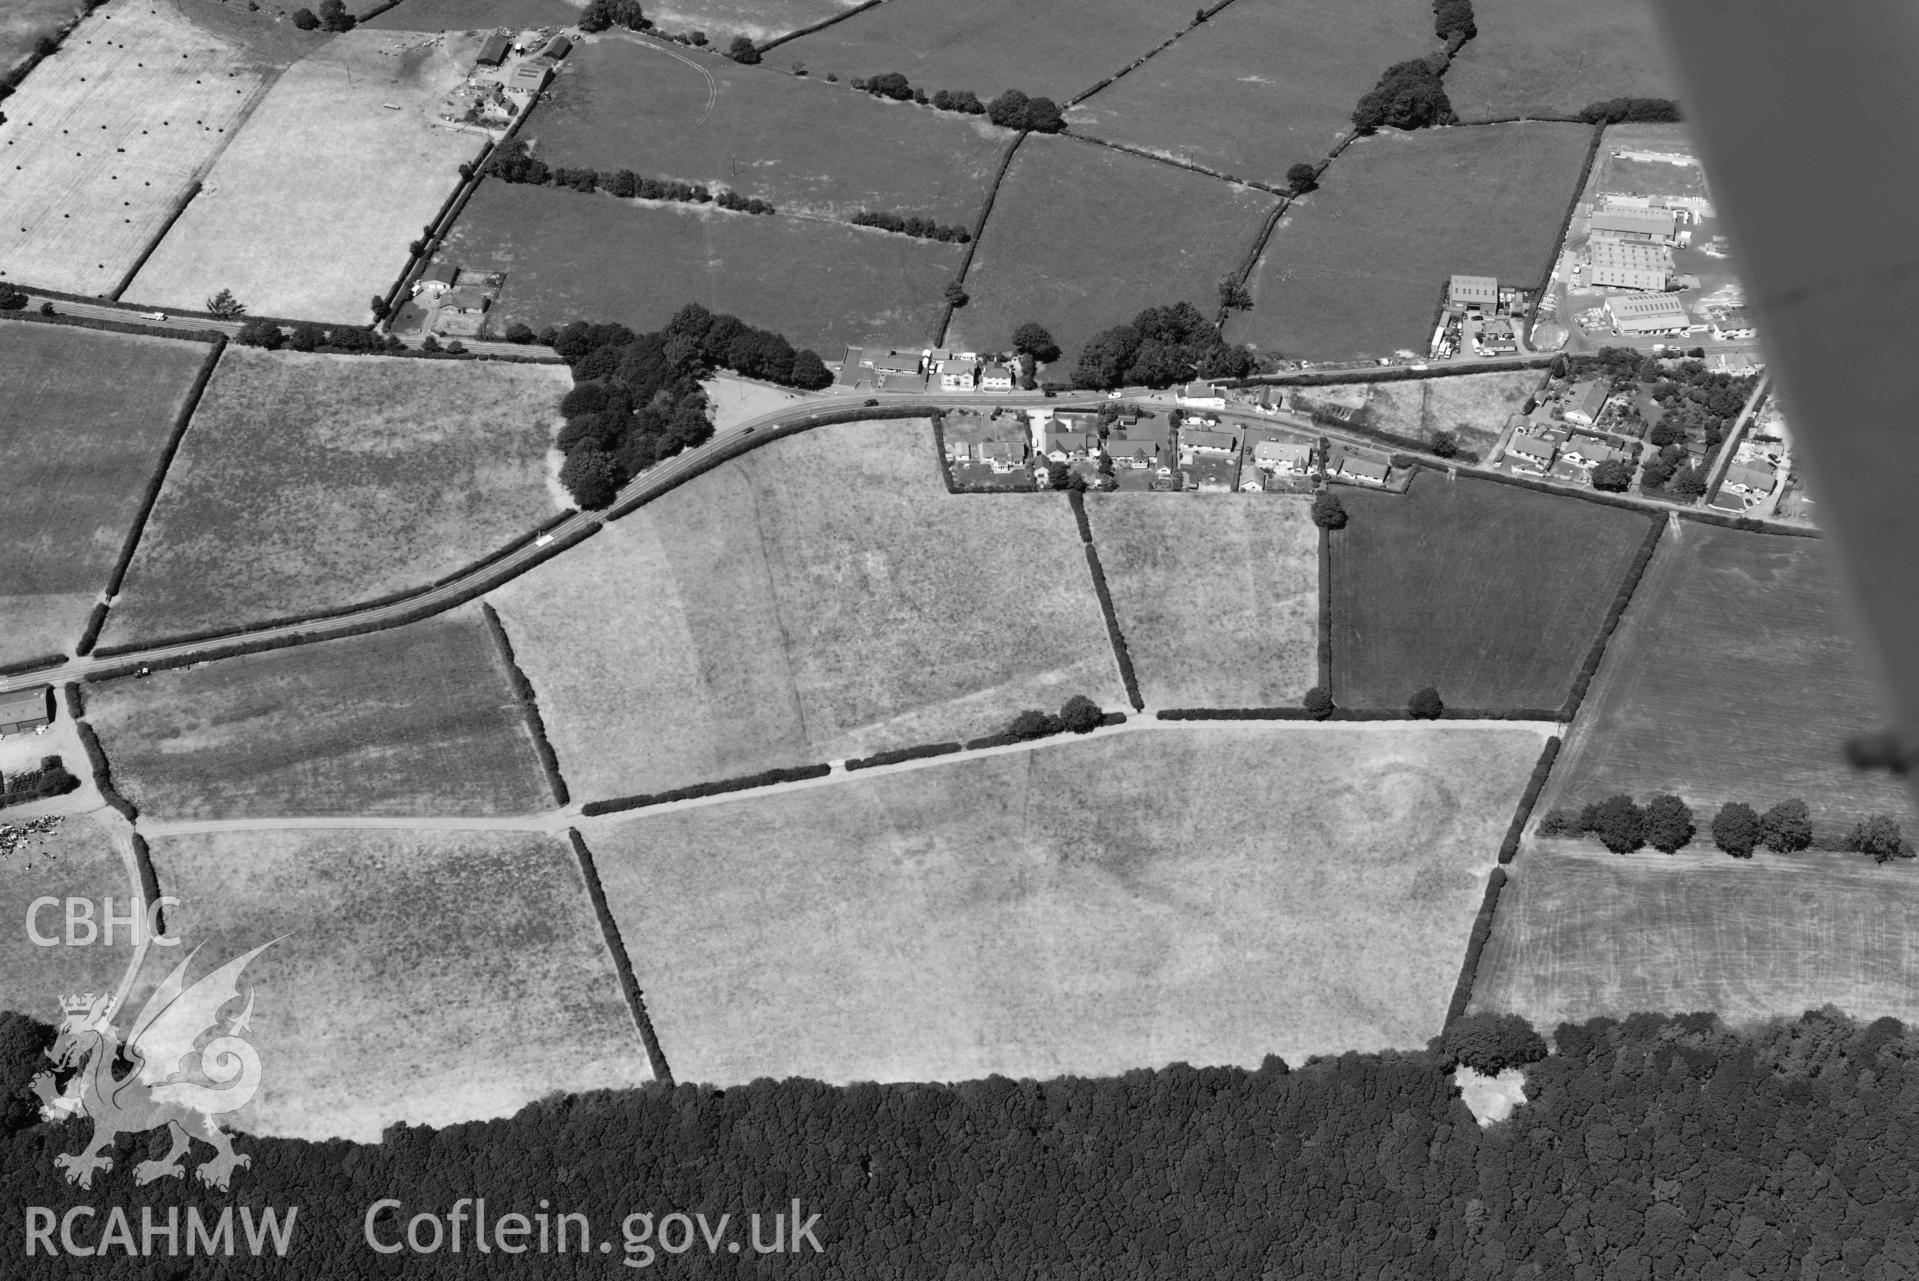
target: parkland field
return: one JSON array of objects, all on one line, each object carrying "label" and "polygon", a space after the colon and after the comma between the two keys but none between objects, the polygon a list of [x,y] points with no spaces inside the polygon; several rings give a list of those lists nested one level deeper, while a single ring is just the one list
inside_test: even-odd
[{"label": "parkland field", "polygon": [[41,62],[7,101],[4,123],[0,123],[0,161],[13,164],[0,188],[0,275],[66,291],[103,295],[116,287],[190,192],[195,179],[236,133],[272,70],[250,60],[242,49],[206,33],[166,6],[142,0],[110,0],[85,18],[54,55]]},{"label": "parkland field", "polygon": [[1088,497],[1087,512],[1116,613],[1148,707],[1290,707],[1317,682],[1317,624],[1319,604],[1319,531],[1309,518],[1307,499],[1287,497],[1226,503],[1169,500],[1165,494],[1124,493]]},{"label": "parkland field", "polygon": [[0,498],[0,661],[15,661],[66,650],[80,638],[88,613],[106,584],[186,395],[210,349],[204,344],[13,322],[0,327],[0,453],[6,457],[6,484]]},{"label": "parkland field", "polygon": [[801,61],[815,77],[835,73],[844,81],[897,71],[930,94],[940,89],[973,90],[984,103],[1009,87],[1061,103],[1133,63],[1192,24],[1194,8],[1177,0],[1076,0],[1066,4],[1036,5],[1019,0],[986,0],[962,6],[931,0],[889,0],[849,19],[781,46],[771,56],[781,65]]},{"label": "parkland field", "polygon": [[1731,859],[1709,847],[1669,856],[1648,850],[1625,856],[1611,855],[1596,843],[1540,842],[1524,854],[1502,895],[1475,979],[1473,1009],[1519,1012],[1543,1030],[1559,1022],[1648,1011],[1676,1013],[1711,1009],[1733,1024],[1784,1017],[1832,1004],[1864,1023],[1880,1016],[1919,1019],[1919,884],[1909,863],[1878,866],[1856,853],[1757,854],[1751,861]]},{"label": "parkland field", "polygon": [[221,288],[229,288],[257,314],[356,322],[366,319],[370,297],[384,295],[408,260],[407,248],[461,182],[457,166],[478,156],[483,138],[436,123],[438,103],[471,69],[481,39],[476,33],[429,36],[358,30],[331,38],[283,74],[209,173],[203,188],[127,288],[129,300],[191,308]]},{"label": "parkland field", "polygon": [[1057,339],[1068,371],[1084,343],[1100,329],[1126,322],[1145,307],[1190,300],[1209,315],[1217,305],[1217,282],[1249,252],[1264,217],[1278,202],[1270,195],[1071,138],[1029,134],[1021,145],[1000,188],[964,284],[972,301],[954,313],[947,337],[950,346],[991,350],[1009,346],[1013,329],[1030,319],[1040,321]]},{"label": "parkland field", "polygon": [[771,444],[698,478],[609,526],[603,534],[490,594],[540,700],[544,720],[572,792],[583,799],[609,798],[998,731],[1025,707],[1056,708],[1076,693],[1117,709],[1125,699],[1072,516],[1060,495],[959,498],[942,492],[928,422],[922,419],[832,425]]},{"label": "parkland field", "polygon": [[1405,495],[1341,489],[1349,523],[1331,536],[1333,695],[1340,706],[1403,708],[1413,691],[1432,685],[1452,708],[1555,710],[1562,705],[1651,526],[1647,517],[1626,510],[1492,482],[1421,472]]},{"label": "parkland field", "polygon": [[1456,112],[1466,122],[1522,115],[1574,115],[1589,104],[1617,97],[1677,97],[1677,84],[1650,0],[1629,0],[1601,5],[1569,0],[1475,0],[1477,35],[1460,49],[1445,74],[1445,88]]},{"label": "parkland field", "polygon": [[1248,283],[1256,307],[1229,320],[1226,337],[1290,357],[1320,359],[1389,355],[1402,349],[1422,354],[1427,348],[1446,281],[1454,273],[1494,275],[1504,284],[1537,285],[1544,280],[1558,248],[1555,238],[1567,204],[1573,199],[1593,129],[1573,124],[1522,123],[1474,128],[1383,134],[1355,141],[1323,176],[1321,188],[1282,217]]},{"label": "parkland field", "polygon": [[503,1116],[552,1093],[632,1087],[650,1080],[650,1072],[575,860],[563,839],[518,833],[337,831],[171,835],[151,843],[156,872],[210,966],[277,939],[246,971],[259,994],[251,1034],[267,1067],[255,1100],[233,1118],[240,1129],[261,1134],[374,1141],[394,1121],[434,1125]]},{"label": "parkland field", "polygon": [[942,288],[957,275],[963,247],[812,220],[724,212],[705,206],[621,201],[608,196],[489,181],[479,186],[438,260],[507,273],[506,285],[488,323],[495,333],[517,320],[538,329],[582,318],[623,322],[639,331],[657,329],[688,301],[785,334],[795,346],[835,357],[846,346],[873,342],[910,346],[933,341],[943,309]]},{"label": "parkland field", "polygon": [[[50,833],[27,834],[0,811],[0,908],[9,924],[0,933],[0,991],[7,1007],[51,1024],[58,1022],[60,997],[76,993],[111,993],[118,987],[136,951],[126,928],[118,927],[111,942],[98,937],[88,946],[36,945],[29,932],[29,925],[44,937],[65,940],[64,904],[70,897],[98,904],[111,895],[118,911],[124,912],[126,900],[139,892],[127,836],[112,837],[104,826],[88,816],[65,816]],[[28,919],[34,902],[43,897],[59,901]]]},{"label": "parkland field", "polygon": [[1015,135],[977,118],[896,103],[817,79],[781,75],[632,38],[603,38],[578,49],[527,127],[539,155],[552,164],[700,182],[772,201],[781,211],[844,219],[864,210],[917,214],[971,230],[1004,151]]},{"label": "parkland field", "polygon": [[1398,724],[1387,727],[1214,727],[1111,734],[739,802],[587,825],[585,834],[677,1078],[723,1084],[798,1074],[833,1082],[1107,1074],[1171,1062],[1256,1065],[1270,1052],[1296,1063],[1309,1054],[1421,1046],[1439,1030],[1509,808],[1540,750],[1531,729],[1451,730]]},{"label": "parkland field", "polygon": [[1134,70],[1069,111],[1068,122],[1077,131],[1242,178],[1283,186],[1287,167],[1298,162],[1318,163],[1352,127],[1351,112],[1388,64],[1429,54],[1436,47],[1431,6],[1416,0],[1293,0],[1285,5],[1233,3]]},{"label": "parkland field", "polygon": [[1708,817],[1727,800],[1746,800],[1762,811],[1782,799],[1803,798],[1813,814],[1816,839],[1833,842],[1871,812],[1893,813],[1912,830],[1913,805],[1905,783],[1883,772],[1856,772],[1843,759],[1842,744],[1849,735],[1883,727],[1884,707],[1859,653],[1825,548],[1817,541],[1687,525],[1655,555],[1612,640],[1537,812],[1626,792],[1643,800],[1659,792],[1675,792]]},{"label": "parkland field", "polygon": [[164,819],[358,815],[487,815],[531,813],[551,806],[530,735],[502,659],[477,613],[473,606],[396,629],[231,659],[200,667],[88,686],[87,713],[111,761],[115,785],[145,813]]},{"label": "parkland field", "polygon": [[497,550],[558,513],[546,480],[548,433],[571,376],[562,366],[267,352],[230,345],[221,359],[167,479],[108,625],[106,637],[112,643],[141,642],[340,608],[427,583]]}]

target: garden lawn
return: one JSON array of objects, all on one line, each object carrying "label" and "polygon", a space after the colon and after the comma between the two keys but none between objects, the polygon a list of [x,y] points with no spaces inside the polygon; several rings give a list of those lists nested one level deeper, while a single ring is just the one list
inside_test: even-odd
[{"label": "garden lawn", "polygon": [[238,628],[283,616],[317,614],[427,584],[499,549],[557,514],[546,480],[546,456],[570,374],[563,366],[304,354],[228,346],[194,417],[144,536],[108,626],[109,642],[153,641],[185,633]]},{"label": "garden lawn", "polygon": [[5,490],[0,492],[0,663],[68,650],[80,638],[88,613],[105,586],[191,383],[210,352],[207,345],[27,323],[0,324],[0,452],[7,458]]},{"label": "garden lawn", "polygon": [[374,1141],[395,1121],[436,1126],[506,1116],[549,1094],[641,1086],[651,1076],[573,854],[560,838],[516,833],[442,833],[358,830],[172,836],[153,841],[153,856],[161,885],[178,898],[187,936],[206,949],[189,977],[272,940],[274,944],[245,970],[258,996],[250,1024],[265,1070],[258,1094],[231,1119],[239,1130],[260,1134]]},{"label": "garden lawn", "polygon": [[833,1082],[1104,1075],[1170,1063],[1258,1065],[1264,1058],[1421,1046],[1439,1031],[1500,834],[1541,742],[1530,729],[1459,730],[1398,724],[1378,727],[1174,727],[1078,740],[771,796],[589,825],[586,835],[678,1079],[726,1084],[795,1074]]},{"label": "garden lawn", "polygon": [[1350,522],[1331,538],[1333,694],[1340,706],[1404,708],[1413,691],[1432,685],[1450,707],[1496,710],[1555,709],[1563,704],[1649,527],[1647,517],[1622,509],[1484,480],[1448,480],[1441,472],[1421,472],[1405,496],[1340,488]]},{"label": "garden lawn", "polygon": [[1659,791],[1679,794],[1707,819],[1725,800],[1746,800],[1762,812],[1781,799],[1802,798],[1812,810],[1817,837],[1835,843],[1858,821],[1874,811],[1894,814],[1916,836],[1915,811],[1906,783],[1885,773],[1853,771],[1842,758],[1845,737],[1881,726],[1884,705],[1864,665],[1824,547],[1817,541],[1690,525],[1660,548],[1612,640],[1538,812],[1625,792],[1644,800]]},{"label": "garden lawn", "polygon": [[1014,136],[983,119],[895,103],[816,79],[785,76],[630,38],[608,38],[580,47],[528,126],[537,154],[549,163],[703,183],[769,200],[783,211],[846,219],[863,210],[918,214],[971,231],[1003,152]]},{"label": "garden lawn", "polygon": [[90,686],[87,710],[109,756],[116,785],[146,813],[169,819],[342,815],[518,814],[550,806],[532,740],[501,657],[474,607],[396,629],[221,661],[203,667]]},{"label": "garden lawn", "polygon": [[830,354],[868,342],[911,347],[933,340],[943,311],[942,286],[956,276],[964,250],[959,246],[808,220],[722,212],[707,206],[620,201],[608,196],[490,181],[482,183],[441,254],[441,260],[508,273],[506,285],[488,323],[495,333],[517,320],[539,328],[580,318],[623,322],[641,331],[657,329],[689,301],[784,334],[796,346]]},{"label": "garden lawn", "polygon": [[1074,130],[1246,179],[1284,185],[1286,169],[1295,162],[1319,163],[1352,127],[1352,109],[1390,63],[1425,56],[1437,47],[1430,4],[1417,0],[1289,0],[1284,4],[1256,1],[1233,4],[1136,69],[1071,110],[1067,119]]},{"label": "garden lawn", "polygon": [[1617,97],[1676,97],[1677,86],[1651,0],[1617,0],[1603,5],[1564,0],[1479,0],[1474,7],[1478,34],[1457,53],[1445,76],[1446,92],[1457,114],[1469,121],[1528,115],[1575,115],[1589,104]]},{"label": "garden lawn", "polygon": [[1035,319],[1052,333],[1064,352],[1059,368],[1070,373],[1082,345],[1101,329],[1127,321],[1144,308],[1189,300],[1210,316],[1217,306],[1219,280],[1249,253],[1263,220],[1278,201],[1268,194],[1070,138],[1029,135],[1020,147],[997,196],[964,284],[972,301],[952,316],[948,345],[987,350],[1009,347],[1014,327]]},{"label": "garden lawn", "polygon": [[1450,274],[1494,275],[1503,284],[1537,286],[1548,275],[1562,216],[1576,192],[1593,129],[1571,124],[1523,124],[1382,134],[1355,141],[1322,177],[1320,190],[1290,208],[1270,239],[1249,282],[1256,306],[1229,321],[1226,336],[1290,358],[1333,359],[1426,351]]},{"label": "garden lawn", "polygon": [[1089,495],[1086,505],[1098,552],[1144,699],[1150,708],[1293,706],[1317,680],[1318,528],[1311,522],[1306,498],[1245,496],[1212,501],[1157,494]]},{"label": "garden lawn", "polygon": [[545,722],[574,794],[586,800],[652,792],[756,772],[997,731],[1025,707],[1055,708],[1081,692],[1110,709],[1124,706],[1124,696],[1070,510],[1061,495],[951,496],[942,487],[925,419],[829,426],[765,446],[648,504],[595,538],[491,595],[541,701]]}]

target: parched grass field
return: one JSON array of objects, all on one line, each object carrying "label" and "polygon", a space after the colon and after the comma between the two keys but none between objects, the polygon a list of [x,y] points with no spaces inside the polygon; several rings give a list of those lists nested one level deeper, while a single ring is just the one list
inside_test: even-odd
[{"label": "parched grass field", "polygon": [[738,214],[680,204],[625,202],[606,196],[489,181],[482,184],[457,224],[439,259],[507,272],[506,286],[489,322],[495,333],[517,320],[537,328],[581,318],[622,322],[641,330],[656,329],[689,301],[782,333],[796,346],[829,355],[870,341],[911,347],[934,339],[943,309],[942,288],[957,275],[964,247],[811,220]]},{"label": "parched grass field", "polygon": [[1488,456],[1499,439],[1508,416],[1519,411],[1528,397],[1539,390],[1546,377],[1541,370],[1522,370],[1411,380],[1320,386],[1302,389],[1302,396],[1315,404],[1347,404],[1366,407],[1366,425],[1426,442],[1435,431],[1453,431],[1462,446]]},{"label": "parched grass field", "polygon": [[348,815],[525,814],[551,806],[528,727],[499,654],[474,606],[395,629],[91,687],[86,710],[110,758],[116,785],[145,812],[166,819]]},{"label": "parched grass field", "polygon": [[[102,825],[85,816],[64,817],[52,832],[27,837],[9,853],[0,853],[0,908],[7,926],[0,930],[0,1008],[30,1014],[48,1023],[58,1023],[63,995],[115,991],[136,951],[126,929],[118,927],[110,946],[103,937],[86,946],[39,946],[32,941],[27,928],[29,907],[40,897],[90,899],[99,918],[102,900],[111,895],[116,912],[125,914],[128,899],[140,892],[130,864],[130,844],[125,856]],[[43,936],[65,936],[64,907],[44,908],[33,922]],[[0,834],[10,826],[9,815],[0,812]]]},{"label": "parched grass field", "polygon": [[1059,495],[951,496],[939,484],[928,422],[922,419],[833,425],[763,447],[639,509],[593,540],[501,588],[491,598],[513,638],[516,657],[540,696],[545,723],[574,794],[588,799],[649,792],[752,772],[997,731],[1023,708],[1055,708],[1078,692],[1111,709],[1124,706],[1124,695],[1072,517]]},{"label": "parched grass field", "polygon": [[1573,115],[1594,102],[1625,96],[1673,98],[1678,88],[1650,0],[1622,0],[1602,5],[1565,0],[1480,0],[1475,9],[1478,34],[1458,52],[1444,77],[1448,96],[1460,118],[1470,121],[1525,115]]},{"label": "parched grass field", "polygon": [[1503,284],[1538,285],[1553,259],[1561,217],[1576,188],[1593,130],[1576,124],[1519,124],[1380,135],[1356,141],[1323,177],[1321,189],[1290,210],[1274,232],[1249,283],[1256,305],[1228,322],[1227,338],[1288,356],[1315,359],[1389,355],[1400,349],[1425,352],[1448,276],[1455,273],[1493,275]]},{"label": "parched grass field", "polygon": [[11,70],[25,60],[33,51],[41,38],[53,36],[81,8],[76,0],[13,0],[0,13],[0,72]]},{"label": "parched grass field", "polygon": [[1156,494],[1089,495],[1086,510],[1120,625],[1148,707],[1250,707],[1292,705],[1317,682],[1318,530],[1309,517],[1307,499],[1290,497],[1195,500]]},{"label": "parched grass field", "polygon": [[1501,898],[1476,977],[1473,1008],[1520,1012],[1542,1029],[1599,1015],[1622,1017],[1635,1011],[1717,1011],[1729,1024],[1790,1016],[1831,1003],[1863,1021],[1883,1016],[1919,1019],[1919,882],[1908,862],[1879,867],[1859,855],[1818,853],[1783,856],[1760,852],[1749,863],[1712,851],[1614,856],[1599,846],[1552,841],[1525,852]]},{"label": "parched grass field", "polygon": [[[543,26],[565,26],[577,23],[583,5],[570,3],[566,0],[404,0],[400,4],[365,21],[361,26],[375,31],[468,31],[500,27],[521,29]],[[656,9],[648,9],[649,18],[656,15]]]},{"label": "parched grass field", "polygon": [[1063,349],[1063,368],[1069,372],[1081,346],[1100,329],[1127,321],[1144,308],[1187,299],[1209,316],[1217,305],[1217,281],[1243,259],[1275,197],[1072,138],[1030,134],[1019,149],[998,193],[965,283],[972,301],[953,315],[949,344],[991,350],[1009,345],[1013,328],[1036,319],[1052,333]]},{"label": "parched grass field", "polygon": [[106,634],[110,642],[145,640],[346,606],[432,581],[496,550],[556,514],[546,482],[546,455],[570,373],[562,366],[303,354],[228,347],[198,408],[131,566]]},{"label": "parched grass field", "polygon": [[817,79],[780,75],[634,38],[604,38],[583,46],[568,58],[565,72],[527,126],[539,154],[552,164],[615,170],[707,183],[769,200],[784,213],[804,213],[845,219],[864,209],[918,214],[971,229],[1012,132],[969,117],[884,100]]},{"label": "parched grass field", "polygon": [[1389,64],[1430,54],[1437,46],[1430,5],[1414,0],[1290,0],[1285,4],[1241,1],[1221,12],[1134,71],[1068,112],[1073,129],[1248,179],[1283,185],[1286,168],[1297,162],[1319,162],[1351,127],[1351,110]]},{"label": "parched grass field", "polygon": [[504,1116],[552,1092],[633,1087],[651,1077],[574,858],[563,839],[521,833],[337,831],[162,836],[151,844],[160,884],[184,901],[178,913],[208,967],[280,938],[246,970],[258,996],[251,1027],[265,1070],[258,1095],[233,1121],[251,1133],[374,1141],[394,1121],[436,1125]]},{"label": "parched grass field", "polygon": [[1422,1046],[1440,1027],[1502,829],[1541,743],[1530,729],[1454,730],[1397,724],[1386,727],[1213,727],[1114,734],[767,797],[591,826],[585,832],[656,1024],[680,1080],[728,1083],[795,1074],[836,1082],[1107,1074],[1173,1062],[1255,1065],[1270,1052],[1296,1063],[1307,1054]]},{"label": "parched grass field", "polygon": [[1557,708],[1564,702],[1648,528],[1647,517],[1625,510],[1491,482],[1424,472],[1404,496],[1342,488],[1350,523],[1332,536],[1332,674],[1335,702],[1348,707],[1403,707],[1414,690],[1433,685],[1448,706],[1485,709]]},{"label": "parched grass field", "polygon": [[985,102],[1009,87],[1061,103],[1140,58],[1191,24],[1195,7],[1176,0],[1073,0],[1069,3],[1037,5],[1021,0],[984,0],[963,6],[934,0],[889,0],[882,5],[780,47],[771,56],[782,65],[799,59],[817,76],[835,72],[844,80],[897,71],[930,94],[942,88],[974,91]]},{"label": "parched grass field", "polygon": [[180,405],[208,352],[207,345],[62,327],[14,323],[0,327],[0,453],[7,459],[0,512],[0,661],[23,659],[66,649],[78,640],[90,609],[110,574]]},{"label": "parched grass field", "polygon": [[1815,541],[1685,525],[1679,538],[1661,546],[1613,638],[1538,811],[1627,791],[1643,799],[1657,792],[1674,791],[1707,816],[1727,800],[1745,800],[1761,809],[1796,796],[1811,807],[1818,836],[1832,841],[1869,813],[1892,813],[1919,835],[1911,796],[1903,782],[1885,773],[1852,771],[1840,752],[1847,735],[1882,727],[1885,711],[1858,651],[1825,547]]},{"label": "parched grass field", "polygon": [[165,223],[198,174],[227,144],[258,97],[268,71],[241,50],[189,23],[167,4],[146,0],[111,0],[85,18],[54,55],[40,63],[7,101],[0,147],[0,275],[74,293],[105,293],[114,288]]},{"label": "parched grass field", "polygon": [[435,122],[439,102],[471,70],[479,35],[418,36],[368,30],[333,37],[283,75],[207,177],[203,188],[129,286],[125,297],[145,303],[191,307],[225,286],[258,314],[355,322],[366,319],[370,298],[385,293],[408,260],[407,248],[459,184],[458,165],[476,158],[484,139]]},{"label": "parched grass field", "polygon": [[[705,30],[716,47],[725,48],[734,35],[745,34],[762,43],[773,38],[821,22],[846,9],[854,7],[860,0],[659,0],[645,11],[661,29],[675,33]],[[768,59],[783,68],[791,64],[771,55]],[[773,55],[785,53],[783,47]]]}]

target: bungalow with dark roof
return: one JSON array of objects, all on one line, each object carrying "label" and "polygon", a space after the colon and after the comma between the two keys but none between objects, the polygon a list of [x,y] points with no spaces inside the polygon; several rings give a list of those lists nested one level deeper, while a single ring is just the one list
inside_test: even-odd
[{"label": "bungalow with dark roof", "polygon": [[1522,433],[1515,433],[1507,445],[1506,456],[1512,461],[1512,471],[1541,475],[1545,474],[1554,461],[1555,449],[1551,443]]},{"label": "bungalow with dark roof", "polygon": [[1159,425],[1162,419],[1114,429],[1109,433],[1104,450],[1117,466],[1133,468],[1156,468],[1167,460],[1170,450],[1170,428]]},{"label": "bungalow with dark roof", "polygon": [[916,351],[885,350],[882,354],[866,349],[871,355],[870,361],[863,358],[863,362],[869,364],[876,375],[897,374],[919,375],[922,371],[922,356]]},{"label": "bungalow with dark roof", "polygon": [[1181,429],[1180,442],[1183,451],[1199,453],[1219,453],[1224,454],[1237,452],[1238,442],[1236,435],[1230,431],[1192,430]]},{"label": "bungalow with dark roof", "polygon": [[1385,484],[1389,475],[1389,467],[1385,464],[1349,455],[1341,460],[1336,475],[1373,484]]},{"label": "bungalow with dark roof", "polygon": [[41,732],[52,720],[50,695],[52,687],[44,685],[0,694],[0,736]]},{"label": "bungalow with dark roof", "polygon": [[1762,462],[1735,462],[1729,467],[1723,482],[1723,488],[1756,497],[1762,497],[1771,493],[1776,483],[1776,471]]},{"label": "bungalow with dark roof", "polygon": [[441,294],[452,288],[457,281],[458,269],[454,264],[443,262],[432,264],[424,270],[415,282],[411,291],[414,296],[425,293],[430,296]]},{"label": "bungalow with dark roof", "polygon": [[1041,451],[1047,458],[1060,462],[1069,462],[1088,458],[1099,449],[1099,439],[1096,434],[1079,432],[1066,429],[1057,423],[1052,423],[1042,433]]},{"label": "bungalow with dark roof", "polygon": [[1571,389],[1563,411],[1564,417],[1569,421],[1589,425],[1595,424],[1611,393],[1610,383],[1603,379],[1590,379],[1577,384]]},{"label": "bungalow with dark roof", "polygon": [[482,289],[469,287],[457,287],[441,295],[439,309],[465,315],[476,315],[484,313],[490,305],[491,299]]},{"label": "bungalow with dark roof", "polygon": [[1628,459],[1631,455],[1628,449],[1614,446],[1598,438],[1580,433],[1573,433],[1560,452],[1561,459],[1583,469],[1589,469],[1607,461]]}]

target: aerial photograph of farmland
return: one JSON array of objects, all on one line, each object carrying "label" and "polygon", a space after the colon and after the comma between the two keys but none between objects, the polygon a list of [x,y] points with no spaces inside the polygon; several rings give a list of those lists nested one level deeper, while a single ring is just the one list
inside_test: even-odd
[{"label": "aerial photograph of farmland", "polygon": [[0,19],[0,1278],[600,1278],[629,1268],[703,1277],[1722,1279],[1919,1279],[1919,711],[1905,295],[1917,15],[1631,0],[989,0],[17,0]]}]

